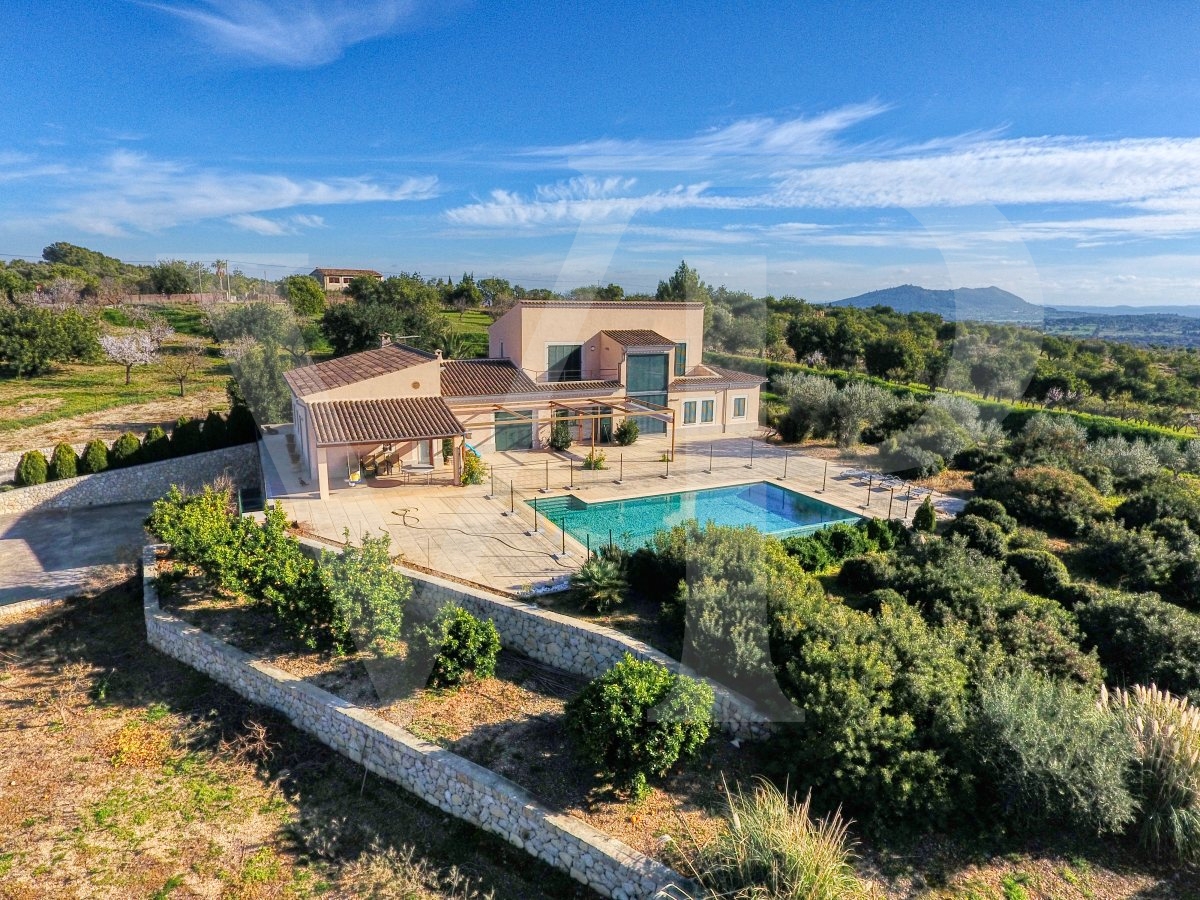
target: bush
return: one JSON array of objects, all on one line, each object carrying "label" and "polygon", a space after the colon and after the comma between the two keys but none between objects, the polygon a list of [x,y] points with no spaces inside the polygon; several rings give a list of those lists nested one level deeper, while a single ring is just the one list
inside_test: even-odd
[{"label": "bush", "polygon": [[1129,691],[1102,694],[1102,705],[1121,722],[1133,743],[1136,766],[1134,789],[1139,801],[1139,835],[1142,845],[1156,856],[1167,855],[1184,864],[1200,863],[1200,711],[1186,702],[1152,686],[1135,686]]},{"label": "bush", "polygon": [[1020,577],[1026,589],[1032,593],[1051,598],[1059,599],[1063,589],[1071,580],[1066,567],[1058,557],[1046,551],[1026,549],[1010,552],[1005,558],[1006,565]]},{"label": "bush", "polygon": [[343,644],[350,644],[377,657],[394,652],[401,638],[404,608],[412,593],[412,583],[394,568],[389,554],[390,536],[374,537],[364,534],[360,547],[348,543],[341,555],[324,551],[321,558],[320,573],[332,603],[334,636]]},{"label": "bush", "polygon": [[606,454],[602,451],[594,450],[589,452],[583,461],[582,466],[584,470],[602,470],[606,468]]},{"label": "bush", "polygon": [[72,445],[62,442],[55,447],[50,460],[48,470],[48,479],[52,481],[76,477],[78,459]]},{"label": "bush", "polygon": [[183,456],[204,451],[205,447],[202,430],[203,421],[186,417],[180,417],[171,431],[170,443],[172,456]]},{"label": "bush", "polygon": [[640,430],[638,424],[634,419],[626,418],[615,429],[613,435],[614,439],[619,446],[629,446],[635,443],[639,436]]},{"label": "bush", "polygon": [[227,446],[228,439],[225,419],[216,410],[209,410],[201,429],[203,442],[205,449],[210,451],[220,449]]},{"label": "bush", "polygon": [[122,468],[137,464],[141,461],[141,444],[136,435],[127,431],[115,440],[108,455],[109,468]]},{"label": "bush", "polygon": [[936,513],[930,496],[926,496],[925,498],[914,514],[912,520],[913,531],[931,533],[935,531],[937,520]]},{"label": "bush", "polygon": [[891,561],[887,556],[880,554],[869,554],[845,560],[838,574],[837,583],[844,591],[856,594],[865,594],[888,585],[893,575]]},{"label": "bush", "polygon": [[231,446],[256,441],[258,434],[257,425],[253,415],[247,406],[243,404],[233,404],[226,419],[226,435],[227,445]]},{"label": "bush", "polygon": [[152,426],[147,432],[142,441],[140,458],[142,462],[153,462],[168,459],[172,454],[171,442],[165,431],[159,426]]},{"label": "bush", "polygon": [[554,423],[551,429],[548,443],[552,450],[560,452],[567,450],[573,443],[569,423],[559,420]]},{"label": "bush", "polygon": [[1093,486],[1080,476],[1063,470],[1046,467],[1032,467],[1012,471],[998,470],[975,474],[974,487],[982,497],[999,501],[1018,522],[1072,535],[1081,534],[1091,523],[1108,516],[1108,511],[1103,499]]},{"label": "bush", "polygon": [[947,536],[961,536],[968,546],[994,558],[1003,558],[1007,551],[1004,533],[997,524],[972,514],[959,514],[946,531]]},{"label": "bush", "polygon": [[629,789],[636,797],[645,796],[648,778],[664,775],[682,757],[694,755],[708,738],[714,694],[707,684],[673,673],[656,663],[640,661],[628,654],[605,674],[591,681],[566,707],[566,722],[584,756],[619,786]]},{"label": "bush", "polygon": [[1116,718],[1098,706],[1092,692],[1034,674],[1024,673],[983,684],[973,719],[970,746],[984,791],[990,793],[1003,819],[1018,833],[1029,831],[1048,834],[1067,829],[1097,835],[1118,833],[1133,821],[1135,804],[1125,782],[1132,746]]},{"label": "bush", "polygon": [[576,597],[584,608],[603,614],[613,607],[623,602],[625,593],[628,589],[628,583],[619,563],[613,559],[597,556],[587,561],[571,576],[571,585]]},{"label": "bush", "polygon": [[811,795],[799,804],[765,779],[757,779],[751,794],[726,789],[727,810],[725,830],[708,845],[700,848],[693,865],[705,887],[721,897],[757,897],[802,898],[806,900],[871,900],[877,893],[857,877],[851,861],[848,825],[837,812],[818,821],[810,813]]},{"label": "bush", "polygon": [[498,630],[490,620],[479,619],[460,607],[452,604],[441,607],[433,622],[417,629],[413,650],[418,654],[432,659],[431,671],[428,681],[430,686],[443,688],[457,686],[470,677],[487,678],[494,674],[501,646]]},{"label": "bush", "polygon": [[951,754],[964,728],[968,670],[959,657],[965,636],[960,626],[944,629],[929,626],[909,604],[882,604],[876,617],[830,602],[801,620],[779,622],[780,687],[804,713],[803,723],[785,727],[776,741],[783,742],[777,755],[792,777],[848,804],[876,823],[934,825],[945,821],[952,809],[955,795],[965,788]]},{"label": "bush", "polygon": [[959,515],[974,515],[993,523],[1000,527],[1006,535],[1012,535],[1017,529],[1017,521],[1009,515],[1003,504],[996,500],[974,497],[967,501]]},{"label": "bush", "polygon": [[1185,480],[1163,479],[1148,486],[1119,505],[1115,512],[1115,518],[1123,521],[1127,528],[1135,528],[1149,525],[1163,518],[1174,518],[1187,522],[1194,532],[1200,533],[1200,492]]},{"label": "bush", "polygon": [[96,438],[87,443],[79,460],[78,470],[79,474],[89,474],[103,471],[108,468],[109,460],[108,449],[104,441]]},{"label": "bush", "polygon": [[1154,684],[1175,694],[1200,700],[1200,616],[1161,600],[1154,594],[1131,594],[1109,591],[1091,602],[1079,605],[1074,611],[1086,640],[1086,645],[1095,649],[1106,671],[1108,683],[1113,685]]},{"label": "bush", "polygon": [[486,476],[486,468],[480,456],[469,450],[464,453],[460,482],[463,486],[483,484]]},{"label": "bush", "polygon": [[44,455],[38,449],[24,452],[19,460],[14,473],[14,483],[18,486],[30,486],[44,484],[48,477],[48,464]]}]

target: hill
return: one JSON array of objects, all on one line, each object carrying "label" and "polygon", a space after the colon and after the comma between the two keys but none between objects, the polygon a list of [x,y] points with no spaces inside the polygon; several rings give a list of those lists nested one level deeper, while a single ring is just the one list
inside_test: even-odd
[{"label": "hill", "polygon": [[1028,302],[1016,295],[994,286],[982,288],[962,288],[951,290],[933,290],[913,285],[901,285],[831,302],[829,306],[846,306],[864,308],[887,306],[900,313],[925,312],[935,313],[948,320],[965,320],[1003,322],[1040,323],[1044,320],[1044,308]]}]

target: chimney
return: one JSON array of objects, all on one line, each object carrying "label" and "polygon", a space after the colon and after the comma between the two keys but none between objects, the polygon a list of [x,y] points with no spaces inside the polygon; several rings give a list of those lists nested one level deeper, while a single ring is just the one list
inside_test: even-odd
[{"label": "chimney", "polygon": [[442,349],[437,349],[433,352],[435,352],[435,360],[441,361],[443,358]]},{"label": "chimney", "polygon": [[385,332],[380,334],[380,344],[381,348],[387,347],[392,344],[392,338],[390,334]]}]

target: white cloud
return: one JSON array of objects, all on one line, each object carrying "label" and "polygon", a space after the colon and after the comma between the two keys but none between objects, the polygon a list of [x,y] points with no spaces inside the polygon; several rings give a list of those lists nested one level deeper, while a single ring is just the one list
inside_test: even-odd
[{"label": "white cloud", "polygon": [[410,17],[415,7],[413,0],[293,0],[289,2],[271,2],[267,0],[208,0],[202,3],[147,3],[192,25],[213,49],[224,54],[263,63],[298,68],[319,66],[337,59],[347,47],[392,32]]},{"label": "white cloud", "polygon": [[229,222],[240,228],[264,236],[284,236],[298,234],[302,228],[315,228],[324,227],[324,219],[320,216],[299,214],[281,219],[273,219],[262,216],[250,214],[239,214],[229,218]]},{"label": "white cloud", "polygon": [[407,177],[384,183],[362,177],[315,179],[299,179],[283,175],[225,171],[150,158],[123,150],[111,154],[100,168],[75,172],[75,180],[87,186],[71,193],[57,219],[88,232],[105,235],[122,235],[127,229],[157,231],[184,223],[216,218],[237,218],[233,223],[262,234],[286,234],[288,228],[323,226],[320,216],[298,215],[279,223],[260,216],[264,212],[299,207],[389,201],[425,200],[437,195],[436,177]]}]

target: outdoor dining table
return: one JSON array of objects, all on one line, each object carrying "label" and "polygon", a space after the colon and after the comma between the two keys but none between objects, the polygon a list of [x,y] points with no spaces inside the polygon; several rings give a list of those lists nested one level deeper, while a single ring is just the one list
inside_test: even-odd
[{"label": "outdoor dining table", "polygon": [[406,481],[413,477],[419,477],[424,474],[430,481],[435,467],[431,464],[412,464],[403,466],[401,471],[404,476]]}]

